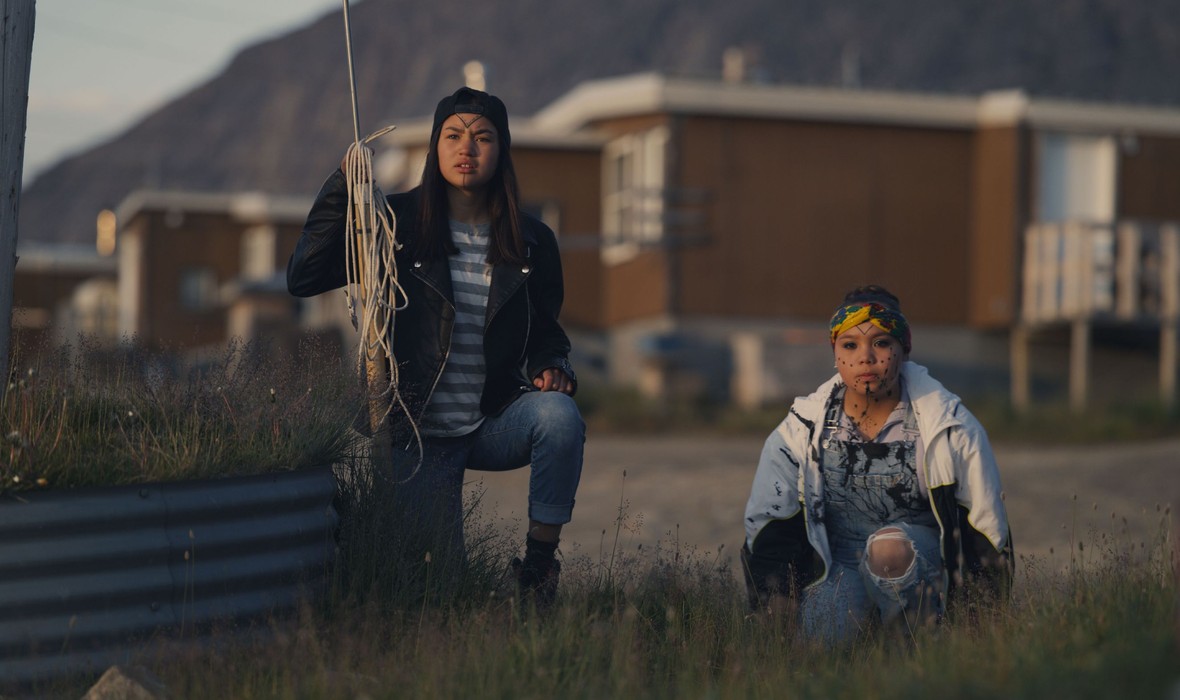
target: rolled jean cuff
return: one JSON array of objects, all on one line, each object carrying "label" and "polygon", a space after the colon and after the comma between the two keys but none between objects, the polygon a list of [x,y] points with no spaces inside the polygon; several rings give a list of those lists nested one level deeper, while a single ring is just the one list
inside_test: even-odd
[{"label": "rolled jean cuff", "polygon": [[557,505],[537,503],[529,503],[529,519],[536,522],[549,525],[563,525],[572,521],[572,512],[575,504],[572,501],[565,505]]}]

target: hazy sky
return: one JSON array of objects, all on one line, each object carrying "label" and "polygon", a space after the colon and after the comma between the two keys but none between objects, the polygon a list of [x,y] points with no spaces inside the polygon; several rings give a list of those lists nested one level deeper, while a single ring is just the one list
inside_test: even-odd
[{"label": "hazy sky", "polygon": [[[330,11],[342,11],[342,0],[37,0],[30,83],[23,184],[28,185],[37,173],[56,162],[125,130],[153,109],[215,75],[240,48],[304,24]],[[344,39],[341,35],[341,56],[344,61]]]}]

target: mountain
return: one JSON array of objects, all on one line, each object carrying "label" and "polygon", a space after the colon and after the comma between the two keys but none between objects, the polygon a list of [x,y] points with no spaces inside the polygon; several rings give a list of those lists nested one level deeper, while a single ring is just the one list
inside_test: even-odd
[{"label": "mountain", "polygon": [[[758,79],[791,84],[836,85],[852,81],[864,88],[960,93],[1019,87],[1034,95],[1107,102],[1180,106],[1180,4],[1174,0],[793,0],[484,0],[366,0],[353,4],[351,17],[362,131],[430,114],[437,99],[460,85],[462,64],[476,58],[488,66],[488,84],[517,116],[532,113],[584,80],[650,70],[685,76],[719,76],[724,49],[738,45],[757,58]],[[57,164],[27,185],[22,195],[20,228],[22,241],[90,242],[96,213],[138,187],[224,191],[242,189],[312,196],[353,138],[342,18],[337,11],[293,32],[246,48],[216,77],[156,111],[116,138]]]}]

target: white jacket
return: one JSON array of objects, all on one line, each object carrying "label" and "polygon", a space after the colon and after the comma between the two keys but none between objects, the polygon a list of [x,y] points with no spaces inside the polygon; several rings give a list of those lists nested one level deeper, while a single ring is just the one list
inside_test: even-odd
[{"label": "white jacket", "polygon": [[[902,367],[902,376],[914,411],[924,449],[923,463],[919,465],[919,474],[927,486],[927,494],[952,492],[956,503],[966,510],[968,525],[988,540],[998,556],[989,559],[1007,559],[1010,568],[1010,535],[997,466],[984,428],[959,400],[921,366],[908,360]],[[821,433],[827,402],[841,381],[837,374],[809,396],[796,398],[788,415],[765,442],[745,512],[746,545],[753,553],[758,535],[770,521],[788,519],[804,511],[808,542],[823,560],[823,572],[811,585],[825,579],[832,560],[823,518],[823,479],[819,469]],[[956,562],[947,562],[947,544],[956,514],[949,508],[939,508],[931,497],[932,507],[942,531],[944,569],[957,570]]]}]

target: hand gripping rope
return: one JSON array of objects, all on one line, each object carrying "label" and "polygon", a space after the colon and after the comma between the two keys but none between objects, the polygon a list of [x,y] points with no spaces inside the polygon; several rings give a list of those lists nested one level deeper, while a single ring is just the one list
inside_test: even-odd
[{"label": "hand gripping rope", "polygon": [[345,238],[346,298],[352,326],[363,334],[358,346],[358,371],[364,370],[367,385],[369,424],[372,436],[371,459],[386,464],[390,462],[388,433],[381,429],[395,404],[406,416],[414,432],[419,451],[418,464],[407,478],[413,478],[422,462],[422,442],[418,429],[398,389],[398,370],[392,345],[396,312],[406,307],[408,299],[397,278],[395,252],[403,247],[396,240],[396,217],[375,182],[373,175],[372,152],[366,144],[393,130],[395,126],[387,126],[360,140],[359,120],[353,62],[348,0],[342,0],[355,140],[345,155],[344,169],[347,185],[347,209]]}]

